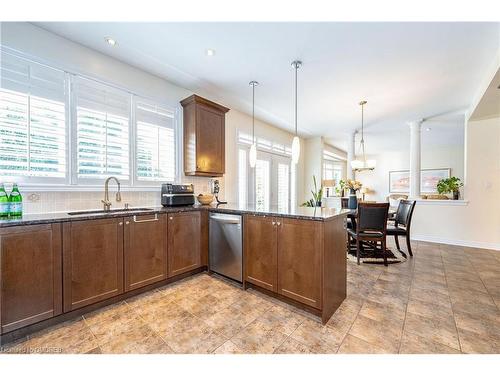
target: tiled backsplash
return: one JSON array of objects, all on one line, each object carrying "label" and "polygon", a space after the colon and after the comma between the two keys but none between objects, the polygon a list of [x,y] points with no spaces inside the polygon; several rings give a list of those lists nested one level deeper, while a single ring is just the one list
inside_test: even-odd
[{"label": "tiled backsplash", "polygon": [[[31,189],[25,192],[21,190],[23,197],[23,210],[25,214],[36,213],[43,213],[67,211],[79,210],[100,209],[102,205],[101,201],[104,196],[104,183],[103,188],[99,191],[86,192],[84,191],[42,191],[38,192]],[[110,183],[110,199],[112,203],[112,208],[122,208],[126,202],[132,207],[139,207],[158,206],[161,204],[160,199],[160,188],[156,191],[121,191],[122,202],[115,202],[116,184]],[[197,177],[184,177],[182,183],[194,183],[195,195],[209,192],[209,179]],[[222,199],[224,196],[224,178],[218,178],[220,183],[221,191],[219,195]]]}]

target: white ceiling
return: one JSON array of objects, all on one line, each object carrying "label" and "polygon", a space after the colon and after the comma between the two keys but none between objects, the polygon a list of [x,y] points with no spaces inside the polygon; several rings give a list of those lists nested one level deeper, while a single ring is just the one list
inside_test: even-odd
[{"label": "white ceiling", "polygon": [[[347,134],[360,127],[359,99],[367,99],[365,120],[368,145],[382,147],[387,134],[407,132],[406,122],[468,108],[485,71],[489,67],[500,45],[500,23],[199,23],[87,23],[77,22],[51,23],[43,22],[36,25],[164,78],[187,89],[204,94],[232,108],[251,114],[251,89],[247,83],[253,79],[261,82],[256,91],[256,117],[285,129],[293,131],[293,70],[290,63],[297,58],[303,61],[303,67],[299,71],[299,133],[306,137],[323,135],[332,144],[345,150]],[[463,119],[453,116],[441,119],[450,132],[443,139],[451,140],[450,133],[463,137]],[[119,41],[115,48],[103,42],[106,35]],[[215,56],[209,58],[205,53],[207,48],[215,49]]]}]

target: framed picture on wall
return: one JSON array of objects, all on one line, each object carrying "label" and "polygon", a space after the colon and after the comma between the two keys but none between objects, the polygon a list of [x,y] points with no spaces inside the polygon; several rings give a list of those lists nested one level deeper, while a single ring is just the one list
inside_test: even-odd
[{"label": "framed picture on wall", "polygon": [[408,170],[403,170],[399,171],[389,171],[389,193],[405,193],[409,192],[409,186],[410,176]]},{"label": "framed picture on wall", "polygon": [[451,174],[451,168],[444,168],[440,169],[427,169],[421,170],[421,193],[437,193],[437,185],[438,181],[442,179],[449,178]]},{"label": "framed picture on wall", "polygon": [[[450,177],[451,173],[451,168],[442,168],[440,169],[427,169],[421,170],[421,193],[437,193],[437,184],[439,180]],[[403,170],[399,171],[389,171],[389,193],[409,193],[410,179],[410,175],[409,170]]]}]

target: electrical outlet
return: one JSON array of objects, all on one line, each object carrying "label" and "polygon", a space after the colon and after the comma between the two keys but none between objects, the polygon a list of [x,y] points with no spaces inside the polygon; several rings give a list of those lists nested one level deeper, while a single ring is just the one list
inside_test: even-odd
[{"label": "electrical outlet", "polygon": [[30,193],[32,194],[29,194],[27,198],[30,202],[34,202],[34,203],[39,201],[40,199],[40,194],[34,193]]}]

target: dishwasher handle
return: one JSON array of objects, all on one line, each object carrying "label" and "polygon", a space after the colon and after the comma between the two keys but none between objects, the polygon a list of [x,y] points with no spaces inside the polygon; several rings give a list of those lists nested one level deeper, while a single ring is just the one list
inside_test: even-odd
[{"label": "dishwasher handle", "polygon": [[214,220],[215,221],[226,224],[240,224],[241,222],[241,218],[239,217],[231,217],[219,215],[211,215],[210,218],[210,220]]}]

